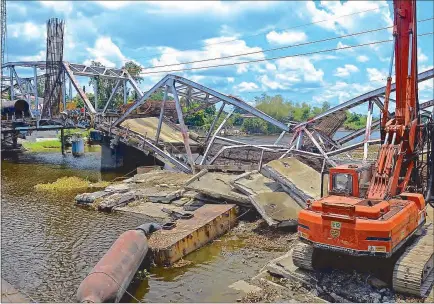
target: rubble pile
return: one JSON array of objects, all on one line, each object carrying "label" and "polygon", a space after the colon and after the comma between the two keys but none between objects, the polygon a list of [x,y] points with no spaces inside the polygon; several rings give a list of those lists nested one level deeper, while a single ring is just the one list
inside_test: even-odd
[{"label": "rubble pile", "polygon": [[[102,191],[77,195],[76,200],[77,204],[91,207],[100,211],[110,212],[114,211],[131,213],[138,216],[150,217],[164,221],[177,219],[187,212],[191,212],[206,204],[237,204],[243,213],[248,210],[256,210],[271,227],[279,227],[296,226],[298,213],[302,207],[299,197],[316,197],[320,194],[317,188],[298,186],[297,191],[288,186],[288,181],[293,179],[297,180],[297,174],[305,178],[307,173],[314,180],[320,179],[319,173],[305,165],[296,159],[286,158],[268,163],[265,167],[282,167],[290,163],[297,171],[290,170],[282,171],[277,178],[271,174],[271,178],[267,170],[245,172],[241,174],[233,174],[211,171],[204,169],[192,177],[186,174],[161,170],[156,170],[134,176],[121,182],[110,185]],[[281,178],[283,174],[288,174],[284,179]]]}]

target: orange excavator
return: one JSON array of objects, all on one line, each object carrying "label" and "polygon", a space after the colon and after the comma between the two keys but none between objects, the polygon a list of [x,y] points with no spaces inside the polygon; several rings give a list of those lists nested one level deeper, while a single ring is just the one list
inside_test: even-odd
[{"label": "orange excavator", "polygon": [[[299,213],[298,224],[299,241],[293,252],[293,261],[296,266],[309,270],[318,269],[316,260],[328,255],[355,256],[358,261],[366,261],[365,257],[374,257],[377,261],[383,259],[383,265],[393,260],[391,274],[393,288],[398,292],[424,297],[431,291],[434,281],[434,244],[433,225],[426,225],[426,210],[429,203],[433,204],[434,178],[434,133],[433,122],[434,114],[426,118],[422,117],[419,110],[417,79],[417,43],[416,0],[394,0],[394,26],[393,30],[394,50],[391,59],[381,123],[381,134],[382,144],[375,164],[346,164],[329,169],[329,194],[316,201],[308,202],[307,207]],[[388,111],[391,87],[393,60],[395,60],[396,88],[396,102],[395,117],[389,117]]]}]

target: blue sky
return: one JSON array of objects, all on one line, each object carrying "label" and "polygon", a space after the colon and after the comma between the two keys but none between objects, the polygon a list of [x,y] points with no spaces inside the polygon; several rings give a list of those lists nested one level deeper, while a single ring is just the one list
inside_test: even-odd
[{"label": "blue sky", "polygon": [[[392,25],[392,3],[388,1],[331,1],[229,2],[225,1],[197,2],[168,1],[154,2],[121,1],[8,1],[8,24],[7,61],[45,60],[45,23],[48,18],[57,17],[66,20],[65,60],[76,63],[88,63],[95,59],[105,65],[121,67],[127,60],[133,60],[147,68],[145,72],[162,72],[158,74],[144,74],[143,90],[148,89],[165,75],[167,71],[192,67],[198,67],[313,52],[321,50],[382,40],[391,39],[391,29],[269,52],[263,50],[339,36]],[[364,47],[225,67],[175,72],[180,75],[224,93],[237,95],[249,102],[261,94],[282,94],[286,99],[318,106],[325,100],[334,105],[381,86],[385,85],[392,43],[384,43]],[[419,37],[419,72],[433,67],[433,35]],[[417,1],[417,20],[434,17],[433,1]],[[180,63],[252,52],[256,53],[235,58],[149,69],[149,67]],[[434,83],[432,79],[419,86],[421,102],[432,99]],[[434,21],[430,20],[418,24],[418,33],[434,32]],[[365,105],[357,111],[367,111]],[[354,14],[345,18],[339,16]]]}]

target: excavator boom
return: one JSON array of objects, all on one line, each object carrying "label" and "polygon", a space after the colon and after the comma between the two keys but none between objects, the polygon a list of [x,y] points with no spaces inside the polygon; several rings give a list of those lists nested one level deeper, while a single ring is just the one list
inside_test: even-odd
[{"label": "excavator boom", "polygon": [[[395,59],[392,55],[386,89],[385,108],[384,110],[381,129],[383,142],[375,167],[374,173],[369,188],[367,197],[371,199],[383,199],[397,195],[405,191],[409,183],[417,156],[415,152],[419,130],[419,115],[417,89],[417,33],[416,10],[416,1],[407,1],[395,0],[393,4],[394,8],[394,26],[393,30]],[[396,103],[395,118],[388,120],[387,116],[390,93],[391,76],[393,59],[395,60],[396,86]]]}]

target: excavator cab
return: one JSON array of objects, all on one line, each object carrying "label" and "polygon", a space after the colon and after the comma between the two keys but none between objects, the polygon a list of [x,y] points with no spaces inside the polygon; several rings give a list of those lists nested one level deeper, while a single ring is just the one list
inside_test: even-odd
[{"label": "excavator cab", "polygon": [[372,176],[372,170],[373,166],[370,164],[345,164],[330,169],[329,174],[329,194],[341,196],[351,196],[360,198],[364,197],[368,188],[369,182]]}]

